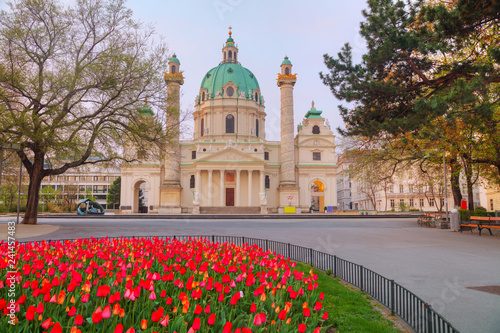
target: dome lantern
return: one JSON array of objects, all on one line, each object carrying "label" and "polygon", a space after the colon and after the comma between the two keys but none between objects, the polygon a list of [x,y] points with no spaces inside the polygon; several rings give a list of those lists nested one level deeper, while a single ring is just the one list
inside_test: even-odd
[{"label": "dome lantern", "polygon": [[235,45],[234,40],[232,37],[232,30],[231,32],[232,27],[230,25],[229,30],[229,36],[226,41],[226,43],[222,50],[223,55],[223,59],[222,63],[238,63],[237,58],[238,49]]}]

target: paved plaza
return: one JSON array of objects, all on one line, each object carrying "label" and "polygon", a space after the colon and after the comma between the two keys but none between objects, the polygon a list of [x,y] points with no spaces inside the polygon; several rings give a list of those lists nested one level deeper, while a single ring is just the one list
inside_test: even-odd
[{"label": "paved plaza", "polygon": [[[500,236],[490,236],[487,232],[480,236],[466,232],[462,234],[448,230],[441,230],[418,227],[415,218],[356,218],[259,220],[241,219],[121,219],[96,218],[91,219],[67,218],[39,218],[39,226],[52,225],[57,230],[47,234],[18,239],[22,241],[49,239],[67,239],[87,237],[126,236],[198,235],[227,235],[263,238],[292,243],[337,255],[342,258],[360,264],[401,284],[429,303],[461,332],[477,332],[492,333],[500,331],[500,295],[474,290],[468,287],[491,286],[500,286]],[[1,217],[0,223],[4,224],[13,218]]]}]

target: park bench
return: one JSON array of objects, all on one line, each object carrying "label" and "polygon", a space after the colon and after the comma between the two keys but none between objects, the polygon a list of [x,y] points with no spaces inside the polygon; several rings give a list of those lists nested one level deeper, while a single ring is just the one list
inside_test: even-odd
[{"label": "park bench", "polygon": [[460,224],[460,233],[465,229],[463,228],[468,228],[473,234],[473,229],[477,227],[480,236],[482,229],[487,229],[492,236],[491,229],[500,229],[500,217],[493,217],[475,216],[471,216],[469,221],[465,221]]},{"label": "park bench", "polygon": [[441,222],[446,220],[446,217],[444,212],[427,212],[422,216],[421,216],[417,219],[417,223],[422,226],[426,226],[435,227],[437,221]]}]

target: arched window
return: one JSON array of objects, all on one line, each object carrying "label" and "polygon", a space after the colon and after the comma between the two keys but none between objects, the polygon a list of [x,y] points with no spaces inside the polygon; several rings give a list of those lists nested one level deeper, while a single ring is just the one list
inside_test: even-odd
[{"label": "arched window", "polygon": [[206,100],[205,99],[205,92],[203,92],[202,95],[202,101]]},{"label": "arched window", "polygon": [[234,52],[234,59],[236,62],[237,58],[237,54],[238,53]]},{"label": "arched window", "polygon": [[226,52],[224,52],[224,60],[226,60]]},{"label": "arched window", "polygon": [[314,124],[312,131],[313,134],[320,134],[320,130],[319,126],[315,125]]},{"label": "arched window", "polygon": [[256,91],[255,96],[255,101],[258,102],[258,94]]},{"label": "arched window", "polygon": [[232,59],[232,52],[230,49],[228,52],[228,59]]},{"label": "arched window", "polygon": [[175,74],[176,73],[176,69],[175,65],[172,65],[171,68],[171,74]]},{"label": "arched window", "polygon": [[226,117],[226,133],[234,133],[234,116],[230,114]]},{"label": "arched window", "polygon": [[195,188],[195,177],[196,176],[192,175],[190,177],[190,188]]},{"label": "arched window", "polygon": [[256,121],[256,136],[259,137],[259,122],[257,118]]},{"label": "arched window", "polygon": [[265,188],[268,189],[270,188],[270,179],[269,175],[266,175],[265,178]]},{"label": "arched window", "polygon": [[201,121],[201,136],[204,136],[204,118],[202,118]]},{"label": "arched window", "polygon": [[286,67],[285,70],[285,75],[290,75],[290,71],[288,67]]}]

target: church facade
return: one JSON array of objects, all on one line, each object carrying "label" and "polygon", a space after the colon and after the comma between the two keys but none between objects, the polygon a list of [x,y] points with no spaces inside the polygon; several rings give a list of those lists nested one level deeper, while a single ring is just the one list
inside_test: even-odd
[{"label": "church facade", "polygon": [[[194,109],[194,134],[192,140],[182,141],[176,135],[161,161],[146,161],[121,165],[121,209],[123,214],[139,212],[139,188],[147,193],[147,212],[152,214],[207,213],[268,213],[309,211],[310,207],[322,213],[327,206],[337,207],[335,138],[328,122],[314,105],[307,112],[295,135],[293,93],[298,74],[292,74],[292,64],[287,57],[283,60],[277,80],[281,96],[281,141],[266,141],[265,136],[266,117],[263,94],[253,73],[238,62],[238,49],[230,33],[222,52],[222,62],[203,76]],[[169,63],[169,72],[164,74],[168,88],[169,120],[172,125],[178,122],[180,87],[184,82],[179,60],[174,56]]]}]

